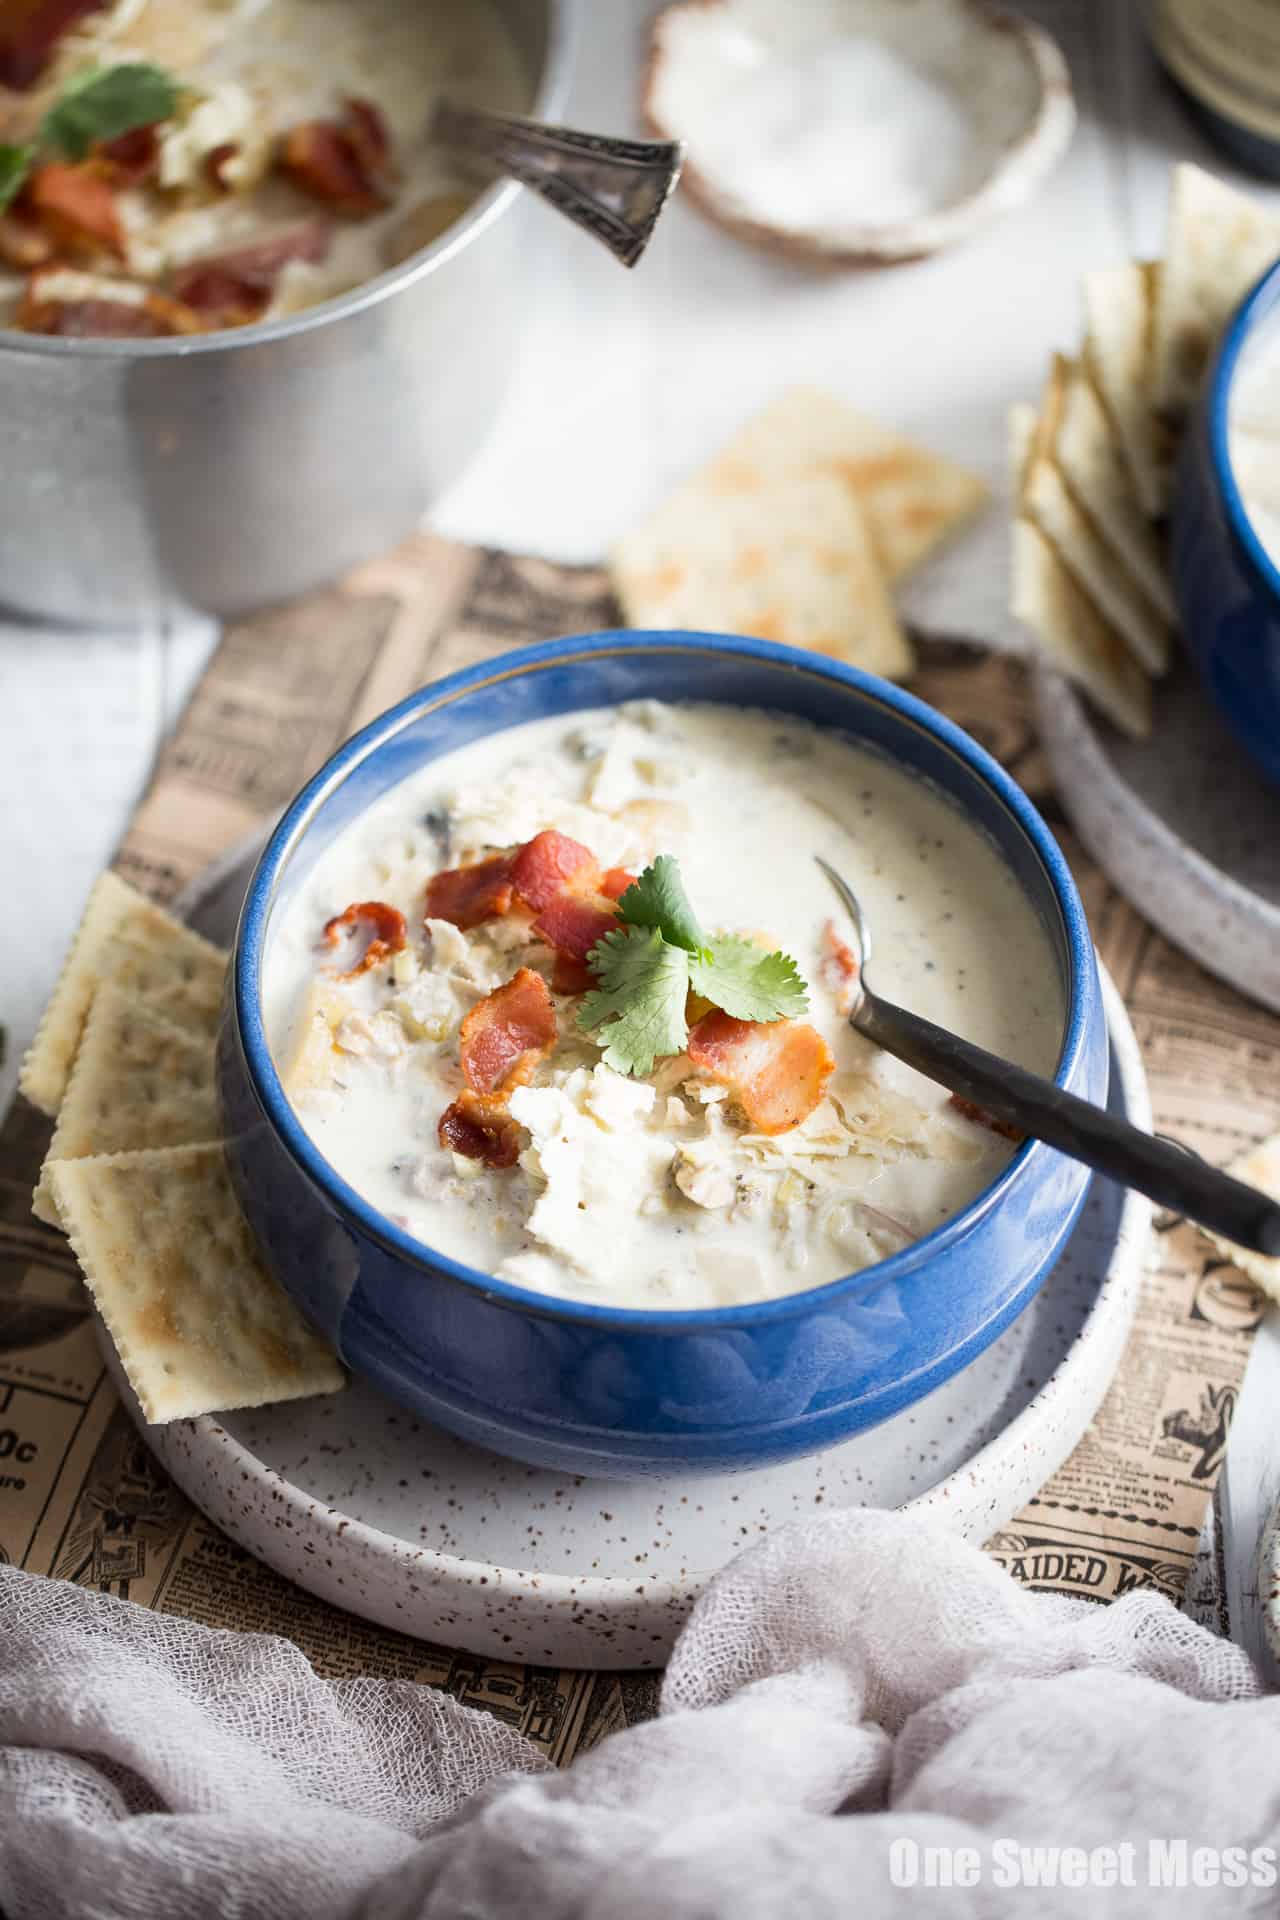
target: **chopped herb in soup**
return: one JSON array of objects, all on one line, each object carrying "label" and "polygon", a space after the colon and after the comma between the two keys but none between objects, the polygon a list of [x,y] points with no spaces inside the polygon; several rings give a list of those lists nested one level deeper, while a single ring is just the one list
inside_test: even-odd
[{"label": "chopped herb in soup", "polygon": [[518,50],[491,0],[121,0],[96,5],[67,0],[15,0],[0,14],[0,325],[60,337],[162,337],[234,327],[295,312],[363,284],[427,246],[460,216],[476,193],[423,137],[434,101],[442,95],[504,111],[528,111],[530,87]]}]

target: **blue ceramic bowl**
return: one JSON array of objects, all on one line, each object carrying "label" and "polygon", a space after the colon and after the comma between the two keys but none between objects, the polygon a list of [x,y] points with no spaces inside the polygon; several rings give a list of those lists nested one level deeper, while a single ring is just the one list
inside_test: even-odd
[{"label": "blue ceramic bowl", "polygon": [[752,640],[689,634],[606,633],[526,648],[427,687],[349,740],[290,806],[259,862],[243,909],[218,1053],[219,1084],[234,1182],[268,1261],[288,1290],[352,1368],[434,1423],[518,1459],[590,1475],[748,1468],[818,1450],[896,1413],[974,1358],[1031,1300],[1067,1236],[1088,1189],[1086,1170],[1037,1143],[1027,1144],[971,1207],[903,1252],[867,1271],[803,1293],[731,1309],[651,1312],[548,1299],[445,1258],[392,1225],[331,1168],[296,1119],[271,1062],[259,999],[264,951],[274,920],[332,840],[388,789],[440,754],[530,719],[649,696],[771,708],[844,732],[935,782],[981,826],[1016,873],[1049,934],[1068,1006],[1057,1081],[1096,1102],[1106,1098],[1107,1038],[1093,949],[1078,894],[1057,846],[1025,796],[974,741],[907,693],[828,660]]},{"label": "blue ceramic bowl", "polygon": [[1208,690],[1229,727],[1267,775],[1280,783],[1280,573],[1255,532],[1234,476],[1228,448],[1229,402],[1236,373],[1259,329],[1274,315],[1275,351],[1280,352],[1280,264],[1268,272],[1238,308],[1210,367],[1180,456],[1172,517],[1171,558],[1174,588],[1186,642]]}]

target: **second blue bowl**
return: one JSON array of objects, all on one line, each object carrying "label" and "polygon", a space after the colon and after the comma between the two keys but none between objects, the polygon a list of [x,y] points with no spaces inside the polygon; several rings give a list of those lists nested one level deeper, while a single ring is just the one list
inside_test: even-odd
[{"label": "second blue bowl", "polygon": [[1280,784],[1280,570],[1259,539],[1236,481],[1229,452],[1229,423],[1232,389],[1246,351],[1274,315],[1275,353],[1280,356],[1280,263],[1264,276],[1238,309],[1211,364],[1181,452],[1172,515],[1171,560],[1174,587],[1186,643],[1207,688],[1227,725],[1270,779]]},{"label": "second blue bowl", "polygon": [[1026,1305],[1055,1261],[1087,1193],[1088,1171],[1039,1143],[1027,1143],[972,1206],[888,1261],[809,1291],[734,1308],[654,1313],[548,1298],[459,1264],[395,1228],[330,1167],[293,1113],[271,1059],[260,1006],[263,959],[273,920],[335,837],[390,787],[442,753],[532,719],[647,697],[774,709],[844,733],[936,784],[981,828],[1013,870],[1045,927],[1060,971],[1066,1015],[1057,1083],[1099,1103],[1106,1098],[1107,1038],[1094,952],[1079,897],[1060,851],[1028,799],[972,739],[907,693],[829,660],[754,640],[678,633],[605,633],[523,649],[426,687],[345,744],[288,809],[258,864],[242,914],[218,1050],[218,1079],[234,1181],[272,1270],[352,1368],[428,1419],[499,1453],[588,1476],[751,1468],[828,1447],[914,1402],[979,1354]]}]

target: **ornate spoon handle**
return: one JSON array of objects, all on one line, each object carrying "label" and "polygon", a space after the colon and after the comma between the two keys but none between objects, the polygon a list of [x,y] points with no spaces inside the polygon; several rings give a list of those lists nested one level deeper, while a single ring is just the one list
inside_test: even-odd
[{"label": "ornate spoon handle", "polygon": [[644,252],[661,212],[679,177],[684,152],[679,143],[616,138],[468,108],[444,101],[434,110],[428,137],[462,157],[519,180],[563,214],[605,244],[626,267],[634,266]]}]

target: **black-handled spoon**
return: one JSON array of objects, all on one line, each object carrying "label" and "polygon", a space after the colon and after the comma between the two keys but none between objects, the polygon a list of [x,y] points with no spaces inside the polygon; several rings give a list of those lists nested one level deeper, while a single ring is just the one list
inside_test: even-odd
[{"label": "black-handled spoon", "polygon": [[849,1015],[850,1024],[871,1041],[1004,1124],[1036,1138],[1239,1245],[1272,1257],[1280,1254],[1280,1207],[1264,1194],[1214,1168],[1187,1149],[1152,1136],[1030,1072],[875,994],[865,980],[871,953],[870,930],[854,891],[825,860],[817,860],[848,914],[856,937],[857,997]]}]

